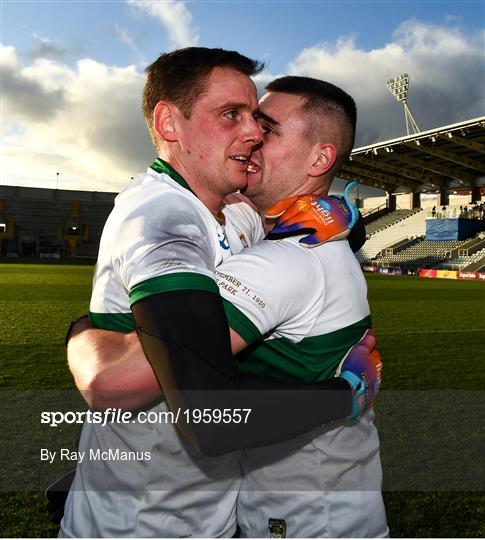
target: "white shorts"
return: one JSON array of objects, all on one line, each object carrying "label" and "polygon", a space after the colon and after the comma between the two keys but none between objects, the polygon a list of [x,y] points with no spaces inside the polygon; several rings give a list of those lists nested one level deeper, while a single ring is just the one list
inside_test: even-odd
[{"label": "white shorts", "polygon": [[[101,427],[90,424],[84,424],[79,450],[86,453],[82,463],[78,463],[75,479],[67,499],[59,537],[231,537],[236,529],[236,501],[241,480],[240,453],[236,452],[215,458],[206,458],[191,447],[172,424],[114,424]],[[139,459],[131,461],[116,459],[89,459],[89,451],[106,451],[110,449],[115,450],[150,453],[150,459]],[[152,409],[156,411],[168,411],[165,401]]]},{"label": "white shorts", "polygon": [[282,444],[243,452],[242,460],[244,476],[237,504],[237,515],[242,537],[386,537],[389,533],[381,491],[382,477],[378,434],[373,422],[374,412],[368,412],[357,424],[341,423],[313,432],[313,436],[304,436]]}]

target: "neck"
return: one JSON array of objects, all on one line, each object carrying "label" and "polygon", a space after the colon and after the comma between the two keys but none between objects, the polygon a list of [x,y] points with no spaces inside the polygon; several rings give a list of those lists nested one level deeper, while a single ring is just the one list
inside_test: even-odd
[{"label": "neck", "polygon": [[170,165],[183,178],[190,188],[191,190],[210,212],[216,216],[219,216],[223,207],[223,200],[226,194],[220,194],[213,188],[211,189],[206,182],[202,182],[197,176],[191,174],[187,169],[182,160],[178,159],[178,157],[168,152],[159,152],[159,157]]},{"label": "neck", "polygon": [[223,200],[226,194],[221,194],[213,187],[208,185],[206,181],[201,179],[194,175],[191,175],[189,171],[180,164],[180,173],[185,179],[191,189],[197,197],[212,214],[219,215],[223,207]]},{"label": "neck", "polygon": [[331,180],[329,182],[324,176],[316,177],[312,177],[308,176],[306,180],[296,189],[287,197],[291,197],[297,195],[302,195],[309,194],[318,195],[324,197],[328,196]]},{"label": "neck", "polygon": [[223,200],[225,196],[211,191],[203,188],[206,186],[199,185],[195,180],[196,179],[190,180],[188,178],[187,182],[195,194],[198,198],[207,208],[215,217],[219,216],[223,207]]},{"label": "neck", "polygon": [[[296,196],[303,195],[318,195],[322,197],[328,196],[331,180],[327,181],[321,177],[317,179],[310,177],[308,177],[306,181],[300,185],[300,187],[296,189],[290,194],[283,198],[286,199]],[[273,219],[263,218],[263,223],[266,234],[271,230],[278,219]],[[260,214],[264,217],[264,211]]]}]

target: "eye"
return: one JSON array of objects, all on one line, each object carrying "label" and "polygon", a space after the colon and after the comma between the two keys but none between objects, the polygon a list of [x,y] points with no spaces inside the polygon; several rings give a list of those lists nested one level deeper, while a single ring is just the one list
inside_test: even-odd
[{"label": "eye", "polygon": [[235,110],[230,110],[224,113],[223,115],[227,118],[231,120],[234,120],[238,118],[239,112],[238,110],[234,109]]},{"label": "eye", "polygon": [[272,127],[269,125],[265,123],[260,123],[260,127],[263,134],[264,135],[271,134],[275,133]]}]

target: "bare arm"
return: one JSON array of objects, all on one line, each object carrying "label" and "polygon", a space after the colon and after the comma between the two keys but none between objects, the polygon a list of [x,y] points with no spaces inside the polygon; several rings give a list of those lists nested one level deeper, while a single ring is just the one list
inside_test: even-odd
[{"label": "bare arm", "polygon": [[[318,383],[303,383],[279,380],[239,372],[231,354],[229,334],[222,331],[227,322],[222,305],[217,296],[205,291],[183,293],[163,293],[139,302],[134,307],[135,318],[144,348],[165,390],[165,396],[172,410],[183,411],[177,425],[191,443],[205,455],[215,456],[235,450],[272,444],[294,437],[324,423],[347,416],[354,391],[347,378],[336,378]],[[148,363],[143,356],[131,349],[138,346],[138,336],[119,334],[98,330],[107,345],[113,345],[108,355],[102,356],[86,367],[72,370],[77,382],[84,381],[91,387],[83,390],[89,404],[95,408],[120,407],[120,403],[112,403],[113,396],[123,396],[125,407],[136,408],[139,404],[133,404],[133,397],[144,393],[147,403],[160,393],[156,383],[156,394],[149,397],[144,392],[133,391],[131,381],[143,388],[147,381],[143,365]],[[227,424],[213,423],[206,424],[194,423],[185,417],[185,412],[205,410],[247,412],[251,421],[241,425],[239,421]],[[85,329],[70,342],[70,352],[84,350],[80,338],[89,331]],[[121,365],[124,372],[116,385],[111,374],[116,373]],[[205,317],[190,310],[202,306]],[[121,345],[122,355],[118,360],[115,355]],[[96,347],[87,339],[86,343],[96,352]],[[202,302],[194,302],[194,295],[201,297]],[[118,393],[120,383],[127,388]],[[226,359],[230,359],[234,365],[229,365]],[[207,314],[206,305],[212,308]],[[217,331],[210,331],[215,324]],[[283,423],[274,421],[283,418]],[[103,380],[105,385],[97,386]]]},{"label": "bare arm", "polygon": [[103,410],[112,407],[130,410],[138,408],[159,396],[161,392],[159,383],[150,365],[146,359],[137,336],[134,332],[128,334],[92,328],[84,323],[78,323],[68,345],[68,364],[76,385],[89,405],[94,409]]},{"label": "bare arm", "polygon": [[[295,437],[327,422],[347,417],[353,405],[352,388],[344,378],[335,378],[319,382],[305,382],[273,378],[240,371],[232,354],[226,314],[220,296],[213,292],[200,289],[186,289],[153,294],[137,301],[131,306],[142,346],[162,386],[170,409],[177,412],[177,426],[195,448],[205,455],[214,456],[237,450],[273,444]],[[202,422],[194,421],[190,413],[200,410],[245,412],[249,415],[244,421]]]},{"label": "bare arm", "polygon": [[[75,325],[68,347],[68,364],[76,385],[91,408],[99,410],[104,410],[110,407],[131,410],[139,408],[159,396],[161,392],[160,385],[150,364],[146,358],[137,336],[134,332],[128,334],[92,328],[84,319]],[[233,354],[237,354],[247,346],[243,338],[231,328],[231,344]]]}]

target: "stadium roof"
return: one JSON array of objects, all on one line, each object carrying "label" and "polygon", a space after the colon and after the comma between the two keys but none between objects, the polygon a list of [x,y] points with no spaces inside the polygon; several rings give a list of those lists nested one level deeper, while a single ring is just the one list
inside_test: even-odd
[{"label": "stadium roof", "polygon": [[485,116],[394,139],[355,149],[345,163],[339,176],[346,180],[355,179],[363,184],[390,192],[400,191],[421,192],[463,188],[475,186],[484,183],[485,177]]}]

